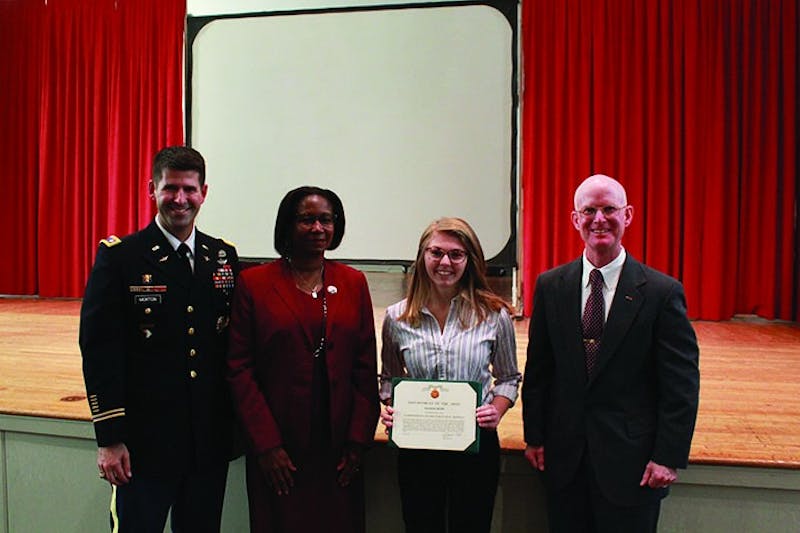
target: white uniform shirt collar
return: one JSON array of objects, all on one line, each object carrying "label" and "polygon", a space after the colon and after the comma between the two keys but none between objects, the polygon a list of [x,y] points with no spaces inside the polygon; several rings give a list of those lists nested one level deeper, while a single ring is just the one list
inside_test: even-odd
[{"label": "white uniform shirt collar", "polygon": [[[156,224],[167,239],[175,251],[182,242],[163,227],[160,222],[157,215],[155,219]],[[195,246],[196,228],[193,226],[192,230],[188,238],[184,241],[187,245],[191,253],[191,257],[194,258],[195,254]]]},{"label": "white uniform shirt collar", "polygon": [[[620,254],[612,261],[599,269],[603,277],[605,288],[613,293],[617,286],[626,257],[626,250],[622,248]],[[596,268],[588,259],[585,250],[582,256],[583,269],[582,276],[582,287],[589,287],[589,276],[591,271]]]}]

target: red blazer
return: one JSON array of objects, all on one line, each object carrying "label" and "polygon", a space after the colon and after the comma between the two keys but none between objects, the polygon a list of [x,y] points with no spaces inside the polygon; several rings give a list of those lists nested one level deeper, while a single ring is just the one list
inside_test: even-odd
[{"label": "red blazer", "polygon": [[[318,342],[295,303],[297,290],[286,260],[278,261],[244,270],[239,277],[234,296],[231,318],[228,364],[234,402],[251,446],[250,451],[258,455],[279,445],[289,449],[308,450],[310,446],[313,354]],[[377,381],[375,328],[371,301],[365,276],[357,270],[333,261],[325,261],[324,288],[327,299],[326,353],[325,358],[329,383],[331,436],[334,449],[338,449],[346,442],[368,444],[372,442],[379,413]]]}]

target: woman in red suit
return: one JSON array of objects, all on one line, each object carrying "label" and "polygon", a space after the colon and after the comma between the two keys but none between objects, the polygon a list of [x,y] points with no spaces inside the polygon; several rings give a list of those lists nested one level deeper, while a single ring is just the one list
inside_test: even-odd
[{"label": "woman in red suit", "polygon": [[281,260],[242,271],[235,291],[230,326],[229,377],[238,413],[249,442],[246,466],[251,532],[337,531],[350,533],[364,531],[363,477],[360,471],[363,449],[372,442],[379,411],[376,378],[376,349],[372,306],[366,279],[360,271],[324,258],[325,251],[335,249],[342,240],[346,223],[342,204],[335,192],[315,187],[303,187],[290,191],[280,203],[273,240]]}]

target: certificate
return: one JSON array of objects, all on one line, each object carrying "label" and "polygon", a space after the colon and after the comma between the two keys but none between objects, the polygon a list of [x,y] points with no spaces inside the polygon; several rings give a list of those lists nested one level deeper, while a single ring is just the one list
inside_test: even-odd
[{"label": "certificate", "polygon": [[400,448],[478,452],[479,446],[479,435],[475,413],[481,388],[478,382],[422,380],[399,378],[393,378],[393,425],[390,431],[390,442]]}]

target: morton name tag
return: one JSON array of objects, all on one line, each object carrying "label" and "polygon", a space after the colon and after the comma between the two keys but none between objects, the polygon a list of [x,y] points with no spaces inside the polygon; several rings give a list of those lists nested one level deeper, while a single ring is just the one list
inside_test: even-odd
[{"label": "morton name tag", "polygon": [[134,300],[136,304],[148,305],[155,304],[162,304],[162,294],[134,294]]}]

